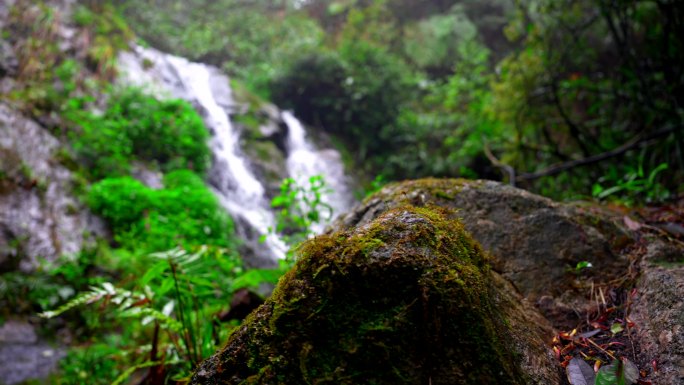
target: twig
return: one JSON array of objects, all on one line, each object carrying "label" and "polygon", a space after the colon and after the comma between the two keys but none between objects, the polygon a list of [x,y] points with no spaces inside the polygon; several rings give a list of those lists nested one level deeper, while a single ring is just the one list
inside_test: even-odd
[{"label": "twig", "polygon": [[489,148],[488,144],[485,141],[484,148],[484,152],[486,156],[494,166],[500,168],[508,174],[508,179],[511,186],[515,187],[516,179],[515,169],[512,166],[504,164],[495,157]]},{"label": "twig", "polygon": [[[636,147],[642,143],[674,132],[682,126],[678,126],[661,129],[648,136],[644,137],[642,132],[624,144],[612,150],[584,158],[558,164],[553,165],[537,172],[531,173],[524,173],[519,175],[515,178],[516,182],[535,180],[547,176],[555,175],[573,168],[587,165],[599,162],[606,159],[621,155],[630,150]],[[488,148],[485,145],[485,154]]]},{"label": "twig", "polygon": [[616,357],[614,356],[609,352],[600,346],[592,340],[589,338],[586,339],[586,340],[595,347],[610,357],[614,360],[616,360]]}]

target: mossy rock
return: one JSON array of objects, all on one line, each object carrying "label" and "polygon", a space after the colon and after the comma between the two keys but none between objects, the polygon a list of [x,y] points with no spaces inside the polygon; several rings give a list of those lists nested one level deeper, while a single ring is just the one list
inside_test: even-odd
[{"label": "mossy rock", "polygon": [[544,368],[553,367],[537,329],[523,329],[535,323],[521,306],[518,298],[511,300],[512,287],[508,286],[488,268],[487,261],[480,247],[466,232],[453,211],[432,206],[418,207],[403,205],[388,211],[364,226],[315,238],[301,246],[296,266],[282,278],[270,299],[252,314],[231,337],[224,349],[203,363],[193,377],[191,384],[508,384],[557,383],[554,370],[530,370],[530,361],[538,360]]},{"label": "mossy rock", "polygon": [[535,302],[547,295],[574,303],[583,303],[586,292],[585,288],[577,289],[575,267],[580,261],[588,261],[594,266],[583,273],[583,277],[598,282],[607,282],[624,273],[630,264],[630,258],[621,251],[634,242],[634,237],[623,228],[623,216],[608,212],[597,207],[563,204],[499,182],[480,180],[428,178],[389,184],[348,213],[341,216],[334,225],[337,229],[347,229],[364,225],[388,210],[409,203],[416,206],[433,205],[457,210],[467,231],[475,238],[492,257],[490,262],[492,269],[500,273],[507,279],[529,300]]}]

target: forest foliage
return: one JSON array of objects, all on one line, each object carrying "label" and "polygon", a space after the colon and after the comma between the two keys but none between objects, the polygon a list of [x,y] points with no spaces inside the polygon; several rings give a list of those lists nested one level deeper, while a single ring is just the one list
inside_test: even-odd
[{"label": "forest foliage", "polygon": [[160,47],[222,66],[254,91],[295,112],[306,123],[329,132],[342,141],[353,156],[356,169],[364,169],[369,179],[380,174],[389,180],[427,176],[460,176],[499,179],[557,198],[571,199],[580,197],[620,198],[627,203],[654,202],[682,189],[684,175],[682,131],[684,72],[684,6],[678,1],[606,0],[557,1],[553,0],[451,0],[429,1],[381,0],[240,1],[164,0],[142,3],[119,0],[137,35]]},{"label": "forest foliage", "polygon": [[[52,383],[82,383],[90,370],[92,383],[113,383],[145,367],[151,381],[185,381],[195,365],[218,347],[232,328],[219,324],[221,313],[236,290],[276,281],[283,270],[246,270],[239,257],[232,219],[224,213],[204,180],[210,161],[206,130],[199,115],[184,101],[159,99],[136,88],[114,87],[116,55],[132,41],[220,67],[257,95],[293,112],[308,125],[330,134],[346,153],[358,178],[372,190],[385,181],[433,176],[499,179],[555,198],[596,197],[631,204],[655,203],[684,190],[683,120],[684,80],[684,2],[673,0],[149,0],[78,1],[71,15],[63,15],[46,1],[16,0],[3,36],[17,52],[20,86],[5,97],[12,104],[50,129],[67,146],[58,160],[76,173],[75,193],[109,225],[113,238],[29,276],[13,271],[0,276],[0,320],[11,310],[21,315],[44,312],[70,299],[61,311],[84,305],[97,305],[63,319],[75,333],[74,346],[61,364],[62,376]],[[308,226],[328,213],[319,200],[324,186],[318,179],[307,189],[286,181],[273,205],[280,210],[280,224],[296,231],[291,238],[306,239]],[[133,170],[141,167],[160,175],[161,187],[152,190],[130,176]],[[60,22],[74,27],[77,44],[67,52],[58,45]],[[297,212],[297,197],[312,194]]]}]

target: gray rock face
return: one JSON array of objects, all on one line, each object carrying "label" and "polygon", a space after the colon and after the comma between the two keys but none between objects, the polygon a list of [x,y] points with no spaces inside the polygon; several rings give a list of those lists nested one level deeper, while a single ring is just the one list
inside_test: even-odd
[{"label": "gray rock face", "polygon": [[0,384],[9,385],[21,383],[27,380],[47,378],[50,373],[56,369],[58,361],[66,355],[65,349],[53,347],[37,337],[34,327],[28,323],[10,320],[0,327]]},{"label": "gray rock face", "polygon": [[637,326],[638,339],[640,343],[641,353],[640,361],[648,363],[655,358],[657,370],[652,375],[655,384],[684,384],[684,248],[661,241],[656,241],[649,245],[641,263],[641,277],[638,284],[638,294],[632,306],[632,319]]},{"label": "gray rock face", "polygon": [[12,47],[8,42],[4,40],[0,40],[0,77],[8,75],[14,75],[16,72],[19,64],[16,56]]},{"label": "gray rock face", "polygon": [[59,148],[59,142],[44,129],[33,121],[24,117],[6,105],[0,103],[0,178],[0,266],[7,268],[19,268],[24,271],[29,271],[36,267],[41,257],[51,261],[63,254],[73,254],[79,252],[90,235],[94,233],[104,234],[104,226],[98,219],[89,213],[73,195],[72,190],[74,178],[70,171],[58,163],[55,156]]}]

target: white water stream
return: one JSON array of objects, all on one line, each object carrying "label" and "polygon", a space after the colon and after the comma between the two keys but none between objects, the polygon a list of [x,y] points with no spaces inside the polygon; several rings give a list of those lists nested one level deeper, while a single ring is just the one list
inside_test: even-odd
[{"label": "white water stream", "polygon": [[[239,148],[239,133],[232,125],[230,115],[243,108],[233,100],[228,78],[215,68],[151,49],[136,47],[133,52],[120,54],[119,63],[124,79],[129,83],[146,87],[160,96],[181,98],[190,102],[198,109],[212,135],[210,146],[213,153],[213,162],[209,175],[209,181],[223,205],[235,220],[237,233],[245,242],[257,259],[265,263],[284,257],[287,247],[283,241],[268,229],[275,228],[275,218],[265,194],[265,186],[250,169],[249,161]],[[309,177],[321,174],[333,192],[322,199],[333,208],[335,216],[348,209],[353,203],[344,169],[338,152],[331,149],[318,150],[306,137],[304,127],[291,113],[283,112],[282,117],[288,128],[286,166],[289,174],[301,185],[307,186]],[[325,227],[326,223],[322,223],[312,230],[319,233]],[[262,243],[257,240],[265,234],[267,239]]]},{"label": "white water stream", "polygon": [[[306,132],[300,121],[296,119],[290,111],[284,111],[281,116],[288,127],[287,147],[288,155],[286,163],[289,175],[294,178],[299,186],[308,186],[309,178],[318,175],[323,175],[326,185],[330,189],[330,193],[323,195],[322,201],[331,207],[334,215],[340,214],[350,208],[353,203],[352,194],[349,188],[349,184],[339,152],[332,149],[318,149],[307,139]],[[312,230],[317,233],[322,232],[329,221],[314,224]]]}]

